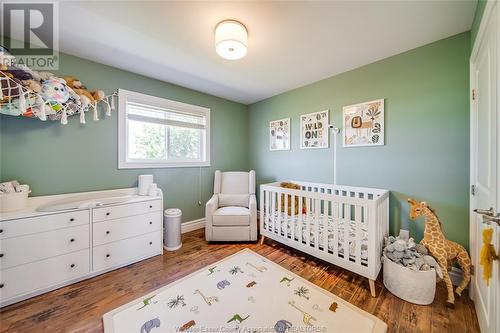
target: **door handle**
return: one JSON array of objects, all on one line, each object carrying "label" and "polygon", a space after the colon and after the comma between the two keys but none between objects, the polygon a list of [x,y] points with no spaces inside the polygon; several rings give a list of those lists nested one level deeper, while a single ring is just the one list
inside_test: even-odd
[{"label": "door handle", "polygon": [[495,223],[500,226],[500,217],[499,215],[493,216],[487,215],[483,215],[483,223],[489,224],[491,223]]},{"label": "door handle", "polygon": [[493,207],[489,207],[491,208],[487,210],[483,209],[474,209],[473,211],[478,214],[488,216],[493,216],[495,215]]}]

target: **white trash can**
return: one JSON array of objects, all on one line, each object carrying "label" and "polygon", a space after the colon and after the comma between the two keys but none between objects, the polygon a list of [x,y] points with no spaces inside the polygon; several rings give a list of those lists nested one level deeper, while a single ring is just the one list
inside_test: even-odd
[{"label": "white trash can", "polygon": [[171,208],[164,211],[164,249],[168,251],[173,251],[177,250],[182,247],[181,238],[181,223],[182,213],[180,209],[175,208]]}]

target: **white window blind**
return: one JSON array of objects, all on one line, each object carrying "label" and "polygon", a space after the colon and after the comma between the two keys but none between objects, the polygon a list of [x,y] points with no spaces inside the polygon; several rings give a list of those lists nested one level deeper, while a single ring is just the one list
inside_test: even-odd
[{"label": "white window blind", "polygon": [[185,167],[194,166],[208,166],[210,162],[209,157],[209,122],[210,110],[206,108],[123,90],[119,90],[119,168]]}]

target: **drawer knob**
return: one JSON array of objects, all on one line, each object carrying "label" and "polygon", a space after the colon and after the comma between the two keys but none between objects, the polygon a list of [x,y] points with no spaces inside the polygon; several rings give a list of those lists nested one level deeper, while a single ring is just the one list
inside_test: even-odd
[{"label": "drawer knob", "polygon": [[0,253],[0,258],[4,257],[4,254],[2,253]]},{"label": "drawer knob", "polygon": [[154,244],[150,241],[149,244],[150,245]]},{"label": "drawer knob", "polygon": [[106,216],[109,216],[110,214],[110,212],[106,212]]},{"label": "drawer knob", "polygon": [[74,218],[70,218],[70,222],[72,222],[76,220]]},{"label": "drawer knob", "polygon": [[106,234],[110,234],[110,231],[106,231]]},{"label": "drawer knob", "polygon": [[153,208],[153,206],[151,205],[149,205],[149,208]]},{"label": "drawer knob", "polygon": [[106,254],[106,258],[109,258],[110,256],[110,254]]},{"label": "drawer knob", "polygon": [[71,264],[70,267],[73,268],[75,267],[75,264]]},{"label": "drawer knob", "polygon": [[76,239],[72,238],[71,237],[70,242],[74,242],[75,240]]},{"label": "drawer knob", "polygon": [[3,233],[3,229],[0,229],[0,233]]},{"label": "drawer knob", "polygon": [[148,223],[151,225],[154,223],[151,221]]},{"label": "drawer knob", "polygon": [[4,284],[2,283],[0,283],[0,288],[3,288],[4,286]]}]

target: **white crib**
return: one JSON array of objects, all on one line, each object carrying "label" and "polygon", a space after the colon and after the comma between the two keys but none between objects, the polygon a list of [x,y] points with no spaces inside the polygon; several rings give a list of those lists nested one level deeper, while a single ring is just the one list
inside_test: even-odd
[{"label": "white crib", "polygon": [[372,296],[375,297],[375,288],[374,284],[381,267],[381,255],[384,238],[388,233],[389,217],[389,191],[385,190],[296,181],[290,182],[301,186],[301,190],[291,189],[280,187],[281,182],[265,184],[260,186],[260,232],[262,236],[261,242],[267,237],[294,248],[368,278]]}]

